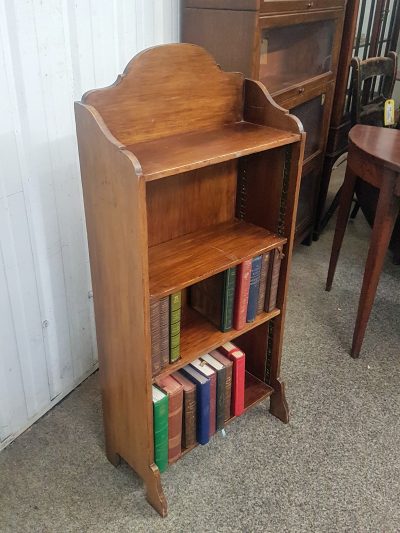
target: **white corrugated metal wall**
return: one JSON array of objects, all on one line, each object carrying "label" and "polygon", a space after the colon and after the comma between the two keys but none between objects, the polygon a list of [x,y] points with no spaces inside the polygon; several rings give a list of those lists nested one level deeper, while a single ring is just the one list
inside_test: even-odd
[{"label": "white corrugated metal wall", "polygon": [[141,49],[160,43],[178,41],[179,0],[0,0],[0,346],[0,450],[95,369],[97,363],[89,266],[72,103],[89,89],[109,85],[123,69],[130,58]]}]

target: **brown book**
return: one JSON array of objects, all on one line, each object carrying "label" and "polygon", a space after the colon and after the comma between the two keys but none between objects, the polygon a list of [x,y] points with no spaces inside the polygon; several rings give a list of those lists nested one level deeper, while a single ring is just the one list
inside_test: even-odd
[{"label": "brown book", "polygon": [[169,306],[170,308],[169,300],[170,300],[169,296],[160,299],[160,360],[162,368],[166,367],[169,363],[170,342],[169,327]]},{"label": "brown book", "polygon": [[270,256],[270,252],[268,252],[262,255],[262,262],[260,276],[260,281],[258,297],[256,315],[260,314],[264,309],[265,297],[267,283],[268,271]]},{"label": "brown book", "polygon": [[189,380],[179,372],[173,372],[172,377],[183,386],[183,416],[182,439],[182,448],[188,448],[196,443],[196,424],[197,420],[196,413],[196,385]]},{"label": "brown book", "polygon": [[280,246],[270,252],[270,261],[265,298],[265,304],[264,309],[268,312],[272,311],[276,307],[277,295],[279,284],[280,271],[281,263],[283,257],[282,246]]},{"label": "brown book", "polygon": [[183,387],[174,379],[170,376],[159,378],[155,381],[155,384],[168,394],[168,463],[170,464],[176,461],[180,457],[181,453],[182,423],[183,395]]},{"label": "brown book", "polygon": [[231,416],[231,405],[232,383],[232,372],[233,362],[217,350],[213,350],[208,353],[218,361],[225,366],[226,370],[226,378],[225,385],[226,389],[225,398],[225,423]]},{"label": "brown book", "polygon": [[160,324],[160,299],[150,301],[150,318],[151,340],[152,369],[153,375],[161,370],[161,347]]}]

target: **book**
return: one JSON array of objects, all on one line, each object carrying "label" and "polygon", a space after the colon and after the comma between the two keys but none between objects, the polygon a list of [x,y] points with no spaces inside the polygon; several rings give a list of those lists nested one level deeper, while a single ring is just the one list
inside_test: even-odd
[{"label": "book", "polygon": [[231,342],[227,342],[217,349],[220,351],[233,362],[233,383],[231,413],[235,416],[240,416],[244,410],[244,399],[245,377],[245,353],[232,343]]},{"label": "book", "polygon": [[249,293],[251,269],[251,259],[245,261],[237,266],[236,285],[235,292],[233,327],[238,330],[243,328],[246,322],[247,309]]},{"label": "book", "polygon": [[233,312],[235,291],[236,279],[236,267],[232,267],[225,271],[205,279],[191,287],[190,294],[190,302],[192,307],[218,327],[222,332],[229,331],[233,327]]},{"label": "book", "polygon": [[225,423],[231,416],[231,407],[232,385],[232,374],[233,362],[225,356],[218,350],[212,350],[209,354],[213,357],[222,364],[223,364],[226,370],[225,395],[225,418],[224,416]]},{"label": "book", "polygon": [[183,416],[182,439],[182,448],[188,448],[196,443],[196,385],[186,378],[182,373],[178,371],[171,374],[176,381],[182,385],[183,389]]},{"label": "book", "polygon": [[181,453],[182,423],[183,393],[183,387],[175,380],[170,376],[155,379],[155,384],[165,392],[168,394],[168,463],[170,464],[176,461],[180,457]]},{"label": "book", "polygon": [[257,315],[264,311],[265,298],[266,292],[268,273],[269,264],[270,256],[270,251],[262,255],[262,262],[260,276],[260,281],[258,295],[257,304],[257,308],[256,313]]},{"label": "book", "polygon": [[190,365],[185,366],[180,371],[186,378],[196,385],[196,434],[197,442],[203,445],[208,443],[209,439],[210,413],[210,380]]},{"label": "book", "polygon": [[209,426],[209,436],[211,437],[216,431],[216,405],[217,383],[217,378],[216,371],[211,368],[206,362],[199,359],[195,359],[191,364],[195,369],[209,379],[210,383],[210,403]]},{"label": "book", "polygon": [[169,296],[167,296],[160,299],[160,350],[161,368],[165,368],[169,364],[170,342],[169,328],[170,322],[169,314],[170,300]]},{"label": "book", "polygon": [[170,314],[169,312],[170,320],[170,355],[169,359],[171,363],[177,361],[180,357],[180,339],[181,317],[181,290],[175,293],[170,295]]},{"label": "book", "polygon": [[256,316],[257,309],[258,295],[259,290],[261,269],[262,263],[262,255],[252,258],[250,282],[249,291],[246,321],[251,322],[255,320]]},{"label": "book", "polygon": [[267,288],[265,298],[265,303],[264,307],[265,311],[269,312],[275,309],[277,300],[277,294],[279,285],[279,281],[281,264],[283,257],[283,250],[282,246],[280,246],[271,251],[270,262],[267,283]]},{"label": "book", "polygon": [[161,347],[160,324],[160,300],[150,300],[150,320],[151,342],[151,349],[152,371],[153,375],[161,370]]},{"label": "book", "polygon": [[225,416],[225,406],[226,384],[226,367],[216,359],[212,355],[207,353],[203,355],[200,359],[206,362],[216,373],[217,380],[216,395],[216,429],[220,430],[224,428]]},{"label": "book", "polygon": [[154,450],[154,461],[162,474],[166,469],[168,464],[168,395],[163,392],[156,387],[152,386],[153,418]]}]

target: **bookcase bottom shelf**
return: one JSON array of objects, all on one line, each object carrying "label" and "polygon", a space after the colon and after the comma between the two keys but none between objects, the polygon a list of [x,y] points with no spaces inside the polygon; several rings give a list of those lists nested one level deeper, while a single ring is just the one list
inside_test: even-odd
[{"label": "bookcase bottom shelf", "polygon": [[[245,379],[245,391],[244,398],[245,408],[245,412],[253,406],[270,396],[273,392],[273,388],[263,382],[248,372],[246,370]],[[195,448],[199,444],[197,443],[188,448],[182,449],[182,452],[180,458]],[[232,416],[225,424],[225,426],[230,423],[238,417]]]}]

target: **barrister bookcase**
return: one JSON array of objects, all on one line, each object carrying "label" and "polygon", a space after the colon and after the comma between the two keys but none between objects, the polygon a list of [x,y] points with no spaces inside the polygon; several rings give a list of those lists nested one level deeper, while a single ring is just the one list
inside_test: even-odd
[{"label": "barrister bookcase", "polygon": [[[223,72],[204,49],[191,44],[172,44],[153,48],[136,55],[112,86],[88,92],[76,106],[76,123],[89,245],[99,355],[107,458],[116,466],[122,457],[144,481],[149,502],[164,517],[167,513],[167,503],[162,488],[160,473],[154,461],[152,398],[151,389],[154,379],[183,367],[199,356],[232,339],[246,354],[245,409],[270,396],[270,412],[284,422],[289,421],[284,385],[279,376],[289,271],[291,260],[300,172],[304,149],[304,135],[299,121],[277,106],[260,82],[244,79],[243,74]],[[264,312],[241,330],[221,331],[185,304],[185,290],[197,282],[280,245],[284,246],[276,309]],[[181,359],[152,376],[150,328],[150,300],[174,293],[182,289]]]},{"label": "barrister bookcase", "polygon": [[343,25],[344,11],[347,0],[182,0],[181,41],[201,45],[210,52],[225,70],[242,72],[250,78],[261,80],[278,104],[298,117],[302,122],[307,135],[296,227],[296,241],[310,243],[315,220],[317,203],[332,106]]}]

